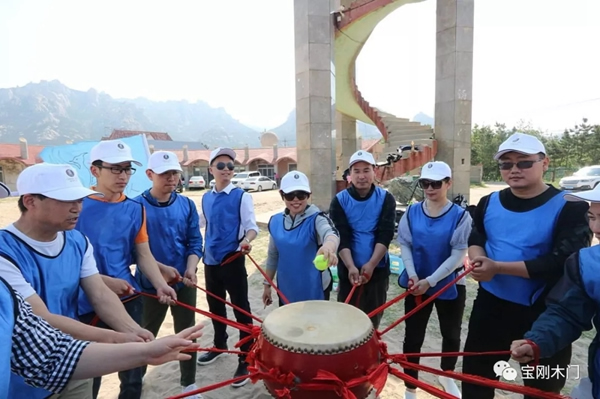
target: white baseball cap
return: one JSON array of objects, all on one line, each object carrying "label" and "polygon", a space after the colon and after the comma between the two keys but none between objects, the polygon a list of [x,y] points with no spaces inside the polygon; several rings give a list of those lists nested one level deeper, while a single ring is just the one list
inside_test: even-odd
[{"label": "white baseball cap", "polygon": [[101,141],[90,150],[90,164],[99,160],[111,164],[117,164],[125,162],[131,162],[139,166],[143,165],[134,159],[132,155],[131,148],[121,140],[104,140],[106,141]]},{"label": "white baseball cap", "polygon": [[280,186],[280,190],[286,194],[295,191],[301,191],[311,193],[308,177],[304,173],[297,171],[291,171],[286,174],[281,180]]},{"label": "white baseball cap", "polygon": [[10,188],[6,185],[4,183],[0,182],[0,199],[5,198],[12,196],[16,196],[18,194],[15,192],[11,192]]},{"label": "white baseball cap", "polygon": [[76,171],[71,165],[65,164],[59,164],[39,163],[24,169],[19,175],[17,181],[17,189],[18,195],[35,194],[40,194],[53,199],[61,201],[71,201],[78,200],[93,195],[103,196],[103,194],[84,187],[81,182]]},{"label": "white baseball cap", "polygon": [[159,174],[172,170],[176,170],[182,172],[181,166],[177,157],[173,152],[165,151],[156,151],[150,156],[147,169]]},{"label": "white baseball cap", "polygon": [[222,155],[225,155],[229,157],[233,160],[235,160],[236,156],[236,154],[234,150],[230,148],[220,147],[211,152],[209,161],[209,165],[211,165],[214,159]]},{"label": "white baseball cap", "polygon": [[349,164],[349,168],[351,168],[353,164],[357,163],[358,162],[365,162],[371,165],[375,165],[376,163],[372,154],[367,151],[361,150],[360,150],[356,152],[351,156]]},{"label": "white baseball cap", "polygon": [[435,181],[440,181],[446,178],[452,178],[452,173],[451,168],[445,162],[437,161],[432,161],[434,162],[429,162],[422,167],[421,174],[419,179],[425,179]]},{"label": "white baseball cap", "polygon": [[494,159],[497,160],[503,155],[510,152],[516,152],[524,154],[531,155],[542,153],[546,156],[546,150],[544,145],[537,137],[518,132],[513,134],[499,146],[498,152],[495,154]]},{"label": "white baseball cap", "polygon": [[568,192],[564,194],[565,200],[572,202],[576,202],[585,201],[595,203],[600,202],[600,184],[595,189],[583,191],[575,193],[576,192]]}]

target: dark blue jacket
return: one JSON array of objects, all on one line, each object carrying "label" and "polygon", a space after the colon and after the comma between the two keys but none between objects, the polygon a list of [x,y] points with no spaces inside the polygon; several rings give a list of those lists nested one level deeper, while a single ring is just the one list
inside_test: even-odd
[{"label": "dark blue jacket", "polygon": [[[569,257],[566,262],[564,276],[548,295],[547,300],[547,309],[540,316],[532,326],[530,331],[525,334],[525,338],[531,340],[539,346],[541,358],[548,358],[569,345],[580,337],[582,332],[591,330],[594,326],[592,322],[598,326],[600,286],[596,283],[592,285],[588,278],[583,276],[589,275],[582,268],[580,257],[583,251],[593,252],[596,256],[600,256],[600,245],[580,250]],[[594,397],[600,397],[600,368],[594,365],[600,358],[596,355],[599,348],[599,336],[596,335],[590,346],[588,354],[588,374],[593,386]]]}]

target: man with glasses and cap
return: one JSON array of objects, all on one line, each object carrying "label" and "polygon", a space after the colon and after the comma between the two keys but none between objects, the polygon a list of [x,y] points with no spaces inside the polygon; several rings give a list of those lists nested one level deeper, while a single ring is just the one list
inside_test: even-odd
[{"label": "man with glasses and cap", "polygon": [[[468,252],[471,263],[476,266],[471,275],[480,284],[469,320],[469,328],[464,350],[468,352],[479,352],[504,350],[510,346],[512,341],[522,337],[546,308],[545,301],[547,294],[562,276],[566,259],[572,254],[591,244],[591,234],[585,217],[588,206],[585,202],[566,202],[559,190],[544,182],[543,177],[548,168],[549,161],[543,143],[534,136],[515,132],[500,147],[494,158],[498,161],[502,178],[509,187],[482,198],[474,211]],[[464,356],[462,372],[492,379],[497,378],[494,369],[495,362],[508,360],[508,356]],[[559,393],[565,384],[565,375],[554,375],[547,378],[524,379],[524,384],[548,392]],[[567,345],[548,358],[542,359],[541,366],[566,369],[571,357],[571,346]],[[464,399],[485,399],[494,397],[494,388],[462,383],[462,393]]]},{"label": "man with glasses and cap", "polygon": [[[167,283],[163,277],[158,264],[150,251],[144,206],[139,202],[129,198],[123,193],[131,176],[136,170],[132,165],[142,166],[133,157],[129,146],[121,140],[102,141],[93,147],[90,152],[91,173],[97,179],[97,185],[93,189],[103,194],[103,197],[93,196],[84,199],[83,209],[77,222],[76,228],[87,236],[96,250],[94,254],[98,268],[106,285],[121,298],[127,311],[138,324],[142,322],[142,298],[131,294],[134,289],[139,292],[140,288],[129,267],[134,264],[146,276],[163,302],[168,302],[177,299],[176,293]],[[119,399],[137,399],[141,398],[143,367],[118,373],[121,383]],[[82,293],[79,303],[80,320],[88,323],[97,322],[88,298]],[[94,399],[100,390],[101,378],[95,378],[94,383]],[[96,326],[109,328],[104,319],[100,318]]]},{"label": "man with glasses and cap", "polygon": [[[172,267],[172,278],[185,280],[175,285],[178,301],[196,308],[197,289],[193,286],[197,283],[196,271],[199,261],[202,256],[202,240],[199,224],[199,218],[195,203],[187,197],[177,194],[175,190],[179,181],[182,170],[177,157],[173,152],[157,151],[150,156],[146,173],[153,186],[135,199],[142,203],[147,213],[147,225],[150,249],[159,263]],[[156,335],[161,327],[169,306],[161,303],[153,298],[143,297],[142,325]],[[196,390],[196,353],[191,353],[191,359],[180,363],[181,376],[180,381],[183,393]],[[174,331],[178,333],[195,325],[195,312],[180,306],[170,307],[174,322]],[[138,270],[135,277],[144,292],[155,293],[153,286],[146,276]],[[199,399],[200,395],[193,395],[190,399]]]},{"label": "man with glasses and cap", "polygon": [[[241,189],[235,187],[231,182],[236,154],[232,148],[217,148],[210,153],[209,170],[214,177],[215,187],[202,197],[202,207],[201,224],[206,225],[204,255],[205,289],[225,300],[227,292],[233,304],[250,313],[250,305],[248,299],[248,285],[244,254],[250,253],[251,243],[256,237],[259,230],[255,220],[252,196]],[[227,349],[227,340],[226,325],[212,319],[214,330],[214,346],[218,349]],[[210,312],[219,316],[227,317],[225,304],[212,297],[207,295],[207,300]],[[198,358],[198,365],[209,365],[223,353],[208,352]],[[237,369],[234,374],[235,378],[249,374],[244,355],[240,355]],[[252,318],[234,309],[237,322],[244,324],[252,324]],[[239,348],[246,353],[253,343],[251,339]],[[232,384],[233,387],[241,387],[250,380],[246,378]],[[240,331],[239,335],[240,341],[249,335],[246,332]]]},{"label": "man with glasses and cap", "polygon": [[[142,328],[128,315],[119,299],[104,283],[97,270],[93,247],[83,234],[74,229],[81,211],[83,198],[102,194],[83,187],[74,168],[69,165],[61,165],[42,163],[27,168],[18,176],[17,185],[19,198],[18,205],[21,215],[18,220],[0,231],[0,276],[32,306],[33,312],[47,320],[52,326],[79,339],[116,343],[151,340],[153,335]],[[87,295],[94,310],[106,320],[117,332],[103,330],[77,321],[79,289]],[[11,397],[46,398],[52,394],[48,391],[27,386],[22,378],[13,374],[10,385]],[[60,395],[50,396],[56,398],[89,399],[92,395],[91,380],[71,382]],[[6,190],[0,189],[4,196]]]},{"label": "man with glasses and cap", "polygon": [[[388,249],[394,235],[396,201],[390,193],[375,185],[375,160],[369,152],[360,150],[351,156],[349,164],[351,183],[349,187],[335,196],[330,205],[330,217],[340,234],[339,256],[341,261],[338,267],[339,283],[338,301],[344,302],[355,284],[359,286],[349,302],[368,314],[386,302],[389,284],[390,266]],[[375,328],[379,327],[383,312],[370,318]]]}]

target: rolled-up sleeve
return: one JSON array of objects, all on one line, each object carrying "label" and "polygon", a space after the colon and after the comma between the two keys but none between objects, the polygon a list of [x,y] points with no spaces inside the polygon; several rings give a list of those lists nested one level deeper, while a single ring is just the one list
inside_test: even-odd
[{"label": "rolled-up sleeve", "polygon": [[11,365],[11,371],[23,377],[27,383],[33,386],[45,389],[54,393],[60,393],[68,383],[72,376],[83,352],[89,342],[77,340],[63,333],[49,325],[46,321],[34,314],[31,307],[18,293],[16,297],[19,311],[12,336]]},{"label": "rolled-up sleeve", "polygon": [[254,210],[252,196],[245,192],[242,196],[241,207],[240,211],[241,215],[241,228],[243,231],[242,235],[251,230],[254,230],[258,235],[259,231],[259,228],[257,224]]},{"label": "rolled-up sleeve", "polygon": [[203,251],[202,236],[200,230],[199,214],[195,205],[192,201],[188,199],[190,208],[190,215],[188,220],[187,237],[187,249],[186,258],[192,255],[197,255],[200,259],[203,255]]}]

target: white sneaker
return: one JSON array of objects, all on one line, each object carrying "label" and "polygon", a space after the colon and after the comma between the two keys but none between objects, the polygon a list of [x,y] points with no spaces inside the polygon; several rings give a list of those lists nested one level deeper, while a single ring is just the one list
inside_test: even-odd
[{"label": "white sneaker", "polygon": [[461,392],[456,383],[453,379],[446,377],[442,376],[438,376],[438,380],[446,392],[458,398],[461,398]]},{"label": "white sneaker", "polygon": [[405,392],[404,399],[417,399],[417,395],[415,390],[415,392],[411,392],[407,390]]},{"label": "white sneaker", "polygon": [[[186,387],[182,387],[182,393],[186,393],[194,391],[198,389],[197,385],[196,384],[192,384]],[[190,396],[187,397],[190,399],[202,399],[202,395],[198,394]]]}]

